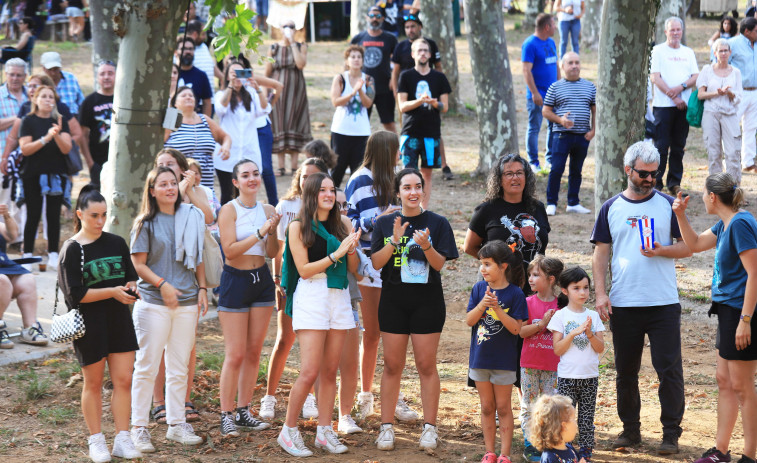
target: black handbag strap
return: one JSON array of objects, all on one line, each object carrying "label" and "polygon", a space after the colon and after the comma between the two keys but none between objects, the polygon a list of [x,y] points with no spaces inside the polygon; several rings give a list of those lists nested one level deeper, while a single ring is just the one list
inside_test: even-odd
[{"label": "black handbag strap", "polygon": [[[59,292],[59,282],[57,278],[56,279],[55,300],[54,305],[53,316],[57,315],[58,296]],[[81,255],[81,263],[82,283],[84,283],[83,277],[84,255],[83,245],[75,240],[71,239],[69,240],[75,242],[80,245]],[[78,309],[78,304],[76,308]],[[60,261],[59,264],[60,266]]]}]

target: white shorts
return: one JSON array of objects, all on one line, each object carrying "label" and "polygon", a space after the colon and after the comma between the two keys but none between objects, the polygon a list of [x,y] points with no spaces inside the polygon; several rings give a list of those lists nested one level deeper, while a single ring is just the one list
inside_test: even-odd
[{"label": "white shorts", "polygon": [[328,288],[326,274],[320,273],[306,280],[300,278],[293,296],[292,315],[292,327],[294,331],[303,329],[322,330],[336,329],[345,330],[356,328],[348,288],[340,289]]}]

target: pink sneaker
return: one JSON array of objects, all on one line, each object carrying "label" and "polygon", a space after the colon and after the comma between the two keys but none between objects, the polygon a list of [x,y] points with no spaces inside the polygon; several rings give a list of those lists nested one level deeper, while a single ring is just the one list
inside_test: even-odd
[{"label": "pink sneaker", "polygon": [[509,457],[504,455],[500,455],[496,461],[496,463],[512,463]]},{"label": "pink sneaker", "polygon": [[496,463],[497,459],[497,455],[495,453],[491,452],[486,452],[481,461],[481,463]]}]

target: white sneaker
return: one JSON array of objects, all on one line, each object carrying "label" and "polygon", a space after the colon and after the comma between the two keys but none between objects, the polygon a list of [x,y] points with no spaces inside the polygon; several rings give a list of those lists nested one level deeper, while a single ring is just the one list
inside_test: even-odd
[{"label": "white sneaker", "polygon": [[436,449],[438,442],[438,438],[437,427],[429,424],[425,424],[423,431],[420,437],[419,446],[422,449]]},{"label": "white sneaker", "polygon": [[365,420],[369,416],[374,413],[374,397],[373,393],[369,391],[370,392],[360,392],[357,397],[358,407],[358,412],[357,414],[358,420]]},{"label": "white sneaker", "polygon": [[284,450],[291,455],[297,457],[308,457],[313,455],[312,451],[308,449],[305,445],[298,428],[290,428],[285,425],[283,425],[280,433],[277,439],[277,441]]},{"label": "white sneaker", "polygon": [[[27,270],[27,271],[32,272],[32,264],[22,264],[22,267]],[[33,254],[31,253],[23,253],[22,256],[24,258],[29,258],[33,257]]]},{"label": "white sneaker", "polygon": [[404,422],[418,420],[418,414],[413,410],[409,407],[405,400],[404,396],[400,391],[397,404],[395,408],[395,417],[400,421]]},{"label": "white sneaker", "polygon": [[303,418],[308,419],[317,418],[319,414],[314,394],[309,393],[303,405],[302,410],[302,414]]},{"label": "white sneaker", "polygon": [[591,210],[579,204],[572,206],[567,206],[566,208],[566,212],[568,213],[572,213],[587,214],[591,212]]},{"label": "white sneaker", "polygon": [[277,402],[275,396],[269,395],[265,395],[261,400],[261,405],[259,415],[262,419],[270,420],[274,418],[275,414],[275,406]]},{"label": "white sneaker", "polygon": [[175,441],[184,445],[198,445],[203,442],[203,438],[194,433],[193,428],[190,423],[180,423],[176,425],[170,425],[166,433],[166,439]]},{"label": "white sneaker", "polygon": [[135,427],[131,429],[130,436],[133,443],[136,449],[142,453],[151,453],[155,452],[155,449],[151,442],[151,437],[149,431],[144,427]]},{"label": "white sneaker", "polygon": [[38,320],[33,325],[27,328],[22,329],[20,338],[21,342],[33,345],[44,346],[48,344],[48,339],[44,332],[42,327]]},{"label": "white sneaker", "polygon": [[96,463],[105,463],[111,461],[111,455],[109,451],[103,433],[96,433],[98,434],[91,435],[88,440],[89,448],[89,455],[91,460]]},{"label": "white sneaker", "polygon": [[135,459],[144,457],[139,450],[137,450],[132,440],[128,431],[121,431],[115,437],[112,450],[112,455],[116,457],[127,459]]},{"label": "white sneaker", "polygon": [[331,426],[318,426],[318,429],[315,440],[315,447],[325,450],[330,453],[335,454],[339,454],[347,452],[348,448],[338,439]]},{"label": "white sneaker", "polygon": [[381,424],[380,430],[378,438],[376,440],[378,450],[394,450],[395,437],[393,428],[392,424]]},{"label": "white sneaker", "polygon": [[357,425],[351,415],[347,414],[340,417],[338,424],[338,431],[341,433],[350,434],[363,432],[362,428]]},{"label": "white sneaker", "polygon": [[59,253],[57,252],[49,252],[48,255],[48,260],[47,265],[51,267],[52,270],[57,270],[58,266],[59,258]]},{"label": "white sneaker", "polygon": [[546,214],[549,216],[554,216],[556,213],[556,205],[552,204],[548,204],[546,207]]}]

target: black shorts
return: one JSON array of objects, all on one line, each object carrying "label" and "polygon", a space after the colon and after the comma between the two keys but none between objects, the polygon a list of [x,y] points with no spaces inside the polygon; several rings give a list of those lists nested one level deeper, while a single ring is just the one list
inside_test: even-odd
[{"label": "black shorts", "polygon": [[401,161],[405,168],[441,168],[441,163],[440,138],[416,138],[405,135],[401,135],[400,140]]},{"label": "black shorts", "polygon": [[86,329],[85,335],[73,342],[75,353],[81,367],[96,363],[111,354],[137,351],[139,347],[131,314],[128,306],[123,306],[117,309],[112,306],[102,308],[79,307]]},{"label": "black shorts", "polygon": [[395,120],[395,108],[396,104],[393,93],[384,93],[375,95],[373,106],[368,109],[368,116],[370,120],[373,107],[375,106],[379,115],[380,121],[383,124],[393,123]]},{"label": "black shorts", "polygon": [[[743,350],[737,350],[735,344],[735,336],[737,327],[740,322],[741,308],[737,308],[714,302],[713,303],[709,313],[717,313],[718,319],[718,336],[719,344],[718,348],[719,354],[723,359],[730,360],[752,361],[757,359],[757,341],[753,335],[751,345],[749,345]],[[755,324],[753,319],[750,324],[754,333]]]},{"label": "black shorts", "polygon": [[378,312],[380,331],[397,334],[424,334],[441,333],[446,319],[446,309],[441,285],[399,284],[384,283],[379,303]]},{"label": "black shorts", "polygon": [[268,266],[264,265],[258,268],[250,270],[240,270],[225,264],[221,278],[219,294],[218,311],[240,313],[249,312],[251,307],[271,307],[275,305],[275,286]]}]

